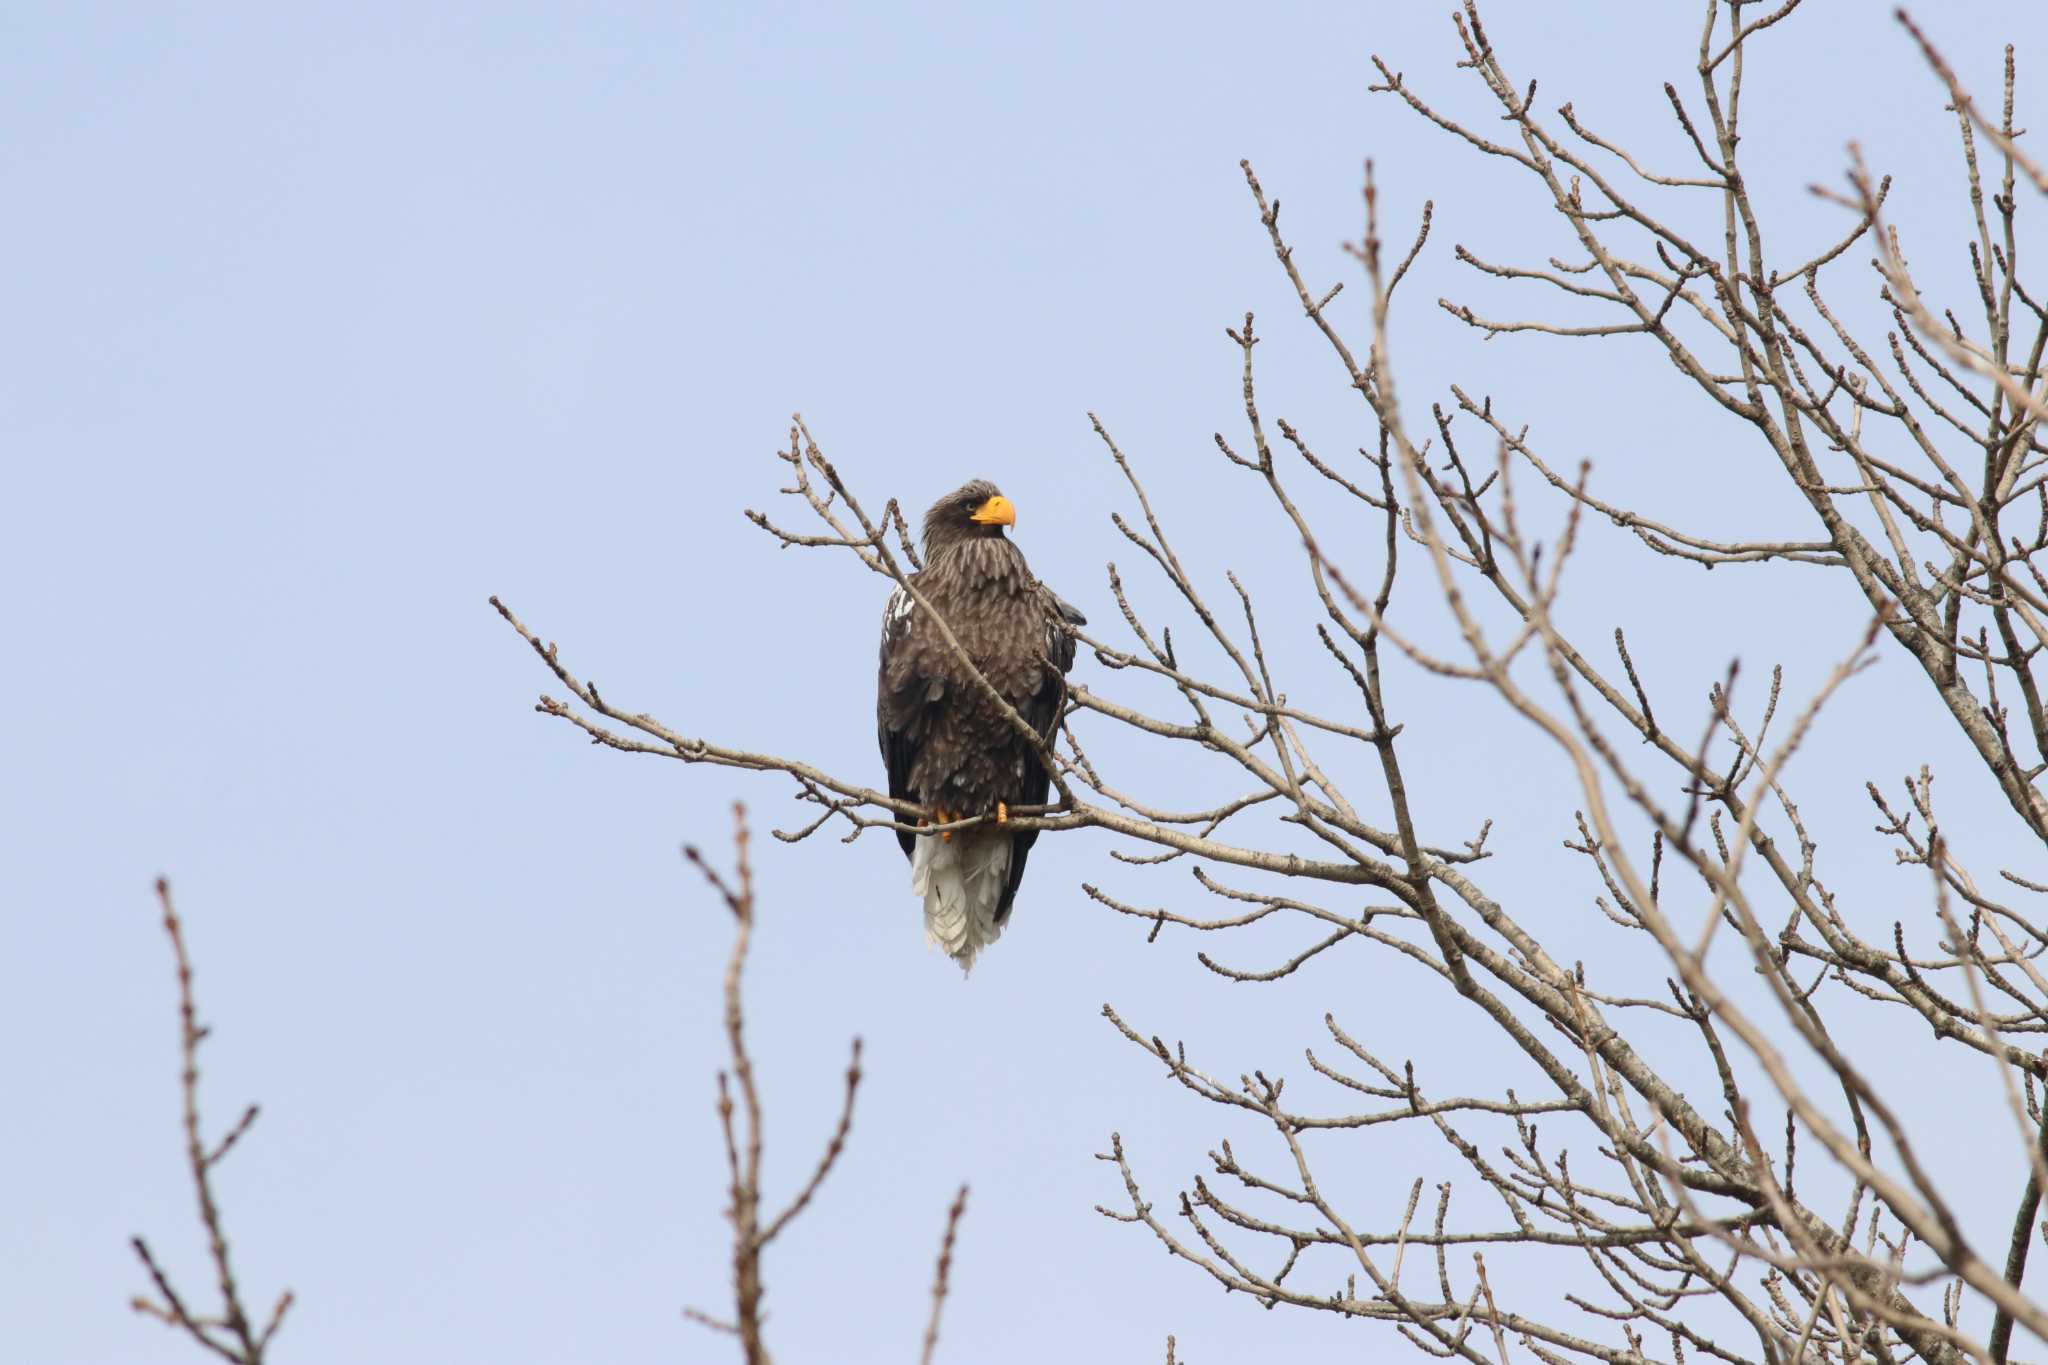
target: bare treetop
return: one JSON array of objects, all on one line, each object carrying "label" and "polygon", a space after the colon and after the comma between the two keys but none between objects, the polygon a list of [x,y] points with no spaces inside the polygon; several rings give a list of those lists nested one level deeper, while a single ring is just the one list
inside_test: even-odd
[{"label": "bare treetop", "polygon": [[[1663,87],[1691,163],[1661,166],[1516,74],[1469,1],[1453,17],[1455,68],[1425,79],[1376,56],[1377,90],[1542,202],[1576,248],[1545,260],[1492,261],[1457,247],[1480,292],[1438,305],[1482,336],[1649,348],[1682,374],[1704,415],[1750,442],[1806,524],[1796,538],[1728,538],[1620,505],[1476,385],[1455,384],[1425,413],[1403,402],[1388,320],[1437,224],[1431,205],[1408,206],[1391,249],[1368,170],[1359,303],[1298,259],[1274,198],[1246,164],[1251,202],[1307,325],[1323,338],[1373,437],[1355,459],[1261,408],[1254,318],[1229,328],[1242,376],[1243,428],[1216,438],[1224,496],[1267,500],[1288,530],[1263,551],[1295,558],[1315,638],[1283,638],[1242,583],[1169,535],[1132,461],[1100,420],[1093,429],[1129,491],[1115,522],[1146,576],[1107,575],[1123,634],[1078,635],[1095,672],[1070,689],[1044,803],[1006,812],[1025,831],[1103,830],[1127,864],[1191,863],[1195,875],[1141,903],[1091,882],[1086,893],[1149,937],[1196,935],[1204,968],[1237,982],[1280,983],[1331,952],[1490,1029],[1498,1087],[1460,1095],[1400,1059],[1401,1040],[1353,1036],[1337,1009],[1291,1079],[1272,1067],[1231,1077],[1106,1005],[1108,1024],[1218,1117],[1262,1133],[1260,1153],[1222,1141],[1188,1189],[1155,1202],[1139,1155],[1113,1134],[1105,1152],[1121,1197],[1102,1207],[1220,1286],[1265,1304],[1389,1325],[1423,1353],[1469,1360],[2006,1360],[2016,1328],[2048,1341],[2048,1306],[2024,1281],[2048,1166],[2043,1114],[2048,932],[2039,870],[1967,868],[1946,833],[1930,770],[1882,787],[1802,785],[1795,759],[1836,695],[1879,656],[1909,665],[1934,717],[1968,746],[2031,852],[2048,836],[2048,721],[2034,667],[2048,641],[2047,303],[2020,279],[2021,219],[2048,186],[2023,147],[2011,49],[2001,99],[1977,99],[1904,15],[1897,36],[1928,59],[1931,109],[1954,123],[1970,298],[1929,298],[1886,211],[1889,185],[1854,149],[1824,195],[1842,210],[1838,235],[1782,254],[1742,165],[1743,108],[1745,53],[1805,17],[1789,4],[1708,4],[1687,82]],[[1856,619],[1811,624],[1840,654],[1818,686],[1738,706],[1732,669],[1685,695],[1654,690],[1620,623],[1577,635],[1561,613],[1581,536],[1598,519],[1624,529],[1650,556],[1785,575],[1787,596],[1818,570],[1856,593]],[[1611,950],[1561,949],[1556,889],[1490,871],[1484,783],[1424,810],[1384,668],[1399,659],[1543,735],[1579,805],[1562,829]],[[687,733],[609,699],[495,598],[563,690],[538,704],[600,746],[779,777],[806,809],[784,839],[976,828],[800,759]],[[846,553],[929,613],[902,509],[859,497],[798,418],[780,456],[795,521],[748,513],[777,544]],[[1837,873],[1800,811],[1811,801],[1865,802],[1913,880],[1912,912],[1839,900]],[[1371,1131],[1401,1125],[1434,1135],[1464,1172],[1429,1195],[1408,1172],[1365,1166],[1402,1215],[1367,1218],[1327,1177]],[[1955,1060],[1938,1075],[1886,1076],[1859,1065],[1844,1041],[1874,1011],[1918,1021]],[[1971,1154],[1919,1151],[1913,1111],[1990,1097],[2002,1119]],[[1226,798],[1191,810],[1144,765],[1107,757],[1175,745],[1232,783]],[[1994,1227],[1963,1216],[1954,1197],[1958,1161],[2009,1168],[2017,1200]],[[960,638],[943,643],[1021,739],[1039,742]],[[1311,710],[1291,700],[1285,679],[1313,670],[1350,690],[1344,707]],[[1285,926],[1292,948],[1279,962],[1241,966],[1226,949]],[[1883,335],[1858,335],[1837,300],[1871,295],[1892,319]],[[1566,1264],[1586,1287],[1560,1303],[1524,1272],[1535,1262]],[[1465,121],[1443,112],[1449,80],[1477,83],[1490,115]],[[1715,210],[1711,237],[1673,227],[1696,203]],[[1136,684],[1164,684],[1169,707],[1141,705]]]}]

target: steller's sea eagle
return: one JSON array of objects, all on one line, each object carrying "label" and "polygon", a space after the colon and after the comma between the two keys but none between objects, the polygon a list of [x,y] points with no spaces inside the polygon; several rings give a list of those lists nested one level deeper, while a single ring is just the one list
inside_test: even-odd
[{"label": "steller's sea eagle", "polygon": [[[881,638],[877,709],[878,737],[892,796],[924,805],[938,823],[981,815],[995,816],[989,823],[935,837],[898,830],[899,841],[912,866],[911,888],[923,901],[927,941],[941,946],[965,970],[1005,928],[1036,832],[1007,829],[1008,806],[1045,803],[1050,782],[1038,755],[961,663],[930,617],[900,585],[887,603]],[[975,479],[933,504],[923,521],[924,569],[908,578],[996,690],[1049,746],[1062,711],[1076,644],[1067,626],[1086,619],[1034,579],[1019,548],[1004,533],[1015,521],[1015,508],[991,482]]]}]

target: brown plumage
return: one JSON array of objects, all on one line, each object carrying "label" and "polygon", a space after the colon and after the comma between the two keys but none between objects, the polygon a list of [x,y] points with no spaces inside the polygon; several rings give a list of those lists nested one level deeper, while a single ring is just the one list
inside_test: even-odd
[{"label": "brown plumage", "polygon": [[[1046,801],[1050,783],[1036,752],[962,666],[928,614],[899,587],[890,599],[883,624],[877,702],[878,735],[892,794],[957,819]],[[1048,744],[1058,724],[1075,647],[1066,623],[1084,619],[1034,579],[1021,552],[1003,533],[1015,520],[1014,509],[991,482],[976,479],[936,502],[924,518],[924,569],[909,580],[946,623],[990,684]],[[966,967],[1005,927],[1035,834],[990,823],[947,837],[898,833],[904,852],[912,861],[914,890],[924,897],[928,937]]]}]

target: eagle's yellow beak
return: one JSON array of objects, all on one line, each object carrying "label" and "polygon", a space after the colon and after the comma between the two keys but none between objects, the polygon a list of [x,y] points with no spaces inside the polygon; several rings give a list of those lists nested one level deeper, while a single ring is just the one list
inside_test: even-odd
[{"label": "eagle's yellow beak", "polygon": [[999,494],[989,499],[969,517],[975,524],[1011,526],[1016,523],[1016,511],[1010,500]]}]

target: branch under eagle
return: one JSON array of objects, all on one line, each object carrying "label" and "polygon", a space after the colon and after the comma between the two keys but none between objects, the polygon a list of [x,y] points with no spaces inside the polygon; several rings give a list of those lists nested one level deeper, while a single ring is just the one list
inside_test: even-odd
[{"label": "branch under eagle", "polygon": [[[1372,733],[1286,705],[1249,671],[1242,692],[1185,674],[1164,654],[1130,654],[1084,635],[1085,617],[1040,583],[1037,589],[1047,614],[1044,659],[1064,673],[1081,644],[1111,669],[1133,668],[1166,677],[1199,705],[1195,723],[1162,719],[1081,686],[1062,686],[1062,707],[1082,708],[1151,736],[1193,743],[1231,758],[1254,778],[1251,790],[1203,809],[1164,809],[1102,783],[1085,763],[1076,768],[1052,752],[1051,731],[1023,714],[988,677],[924,589],[926,569],[893,498],[875,515],[867,511],[797,418],[789,447],[778,453],[794,482],[780,491],[802,502],[828,533],[793,532],[752,508],[745,516],[785,547],[844,548],[894,585],[893,604],[907,598],[947,654],[958,691],[972,688],[1025,751],[1054,767],[1033,786],[1036,801],[1006,797],[1009,835],[1096,828],[1160,850],[1156,857],[1195,856],[1213,864],[1338,884],[1375,886],[1406,906],[1417,900],[1412,883],[1386,859],[1402,852],[1396,834],[1366,827],[1347,809],[1296,782],[1259,749],[1299,727],[1367,741]],[[772,831],[783,842],[799,842],[839,819],[848,824],[847,842],[872,829],[887,829],[911,844],[948,842],[998,823],[998,809],[973,810],[956,798],[941,812],[898,787],[885,792],[796,758],[683,733],[653,715],[610,700],[593,681],[573,673],[552,643],[533,631],[495,595],[489,603],[540,659],[568,696],[541,695],[534,709],[576,727],[593,743],[624,752],[749,771],[784,773],[797,783],[796,799],[819,808],[816,818],[792,831]],[[1341,862],[1219,837],[1225,824],[1277,797],[1304,806],[1324,834],[1342,835]],[[1141,485],[1099,422],[1095,428],[1135,493],[1153,540],[1138,539],[1214,632],[1218,625],[1172,557],[1157,556],[1164,532],[1152,517]],[[1267,720],[1242,738],[1214,724],[1200,704],[1207,698]],[[1429,847],[1422,852],[1433,861],[1457,865],[1485,855]],[[1111,565],[1111,587],[1129,613]]]}]

